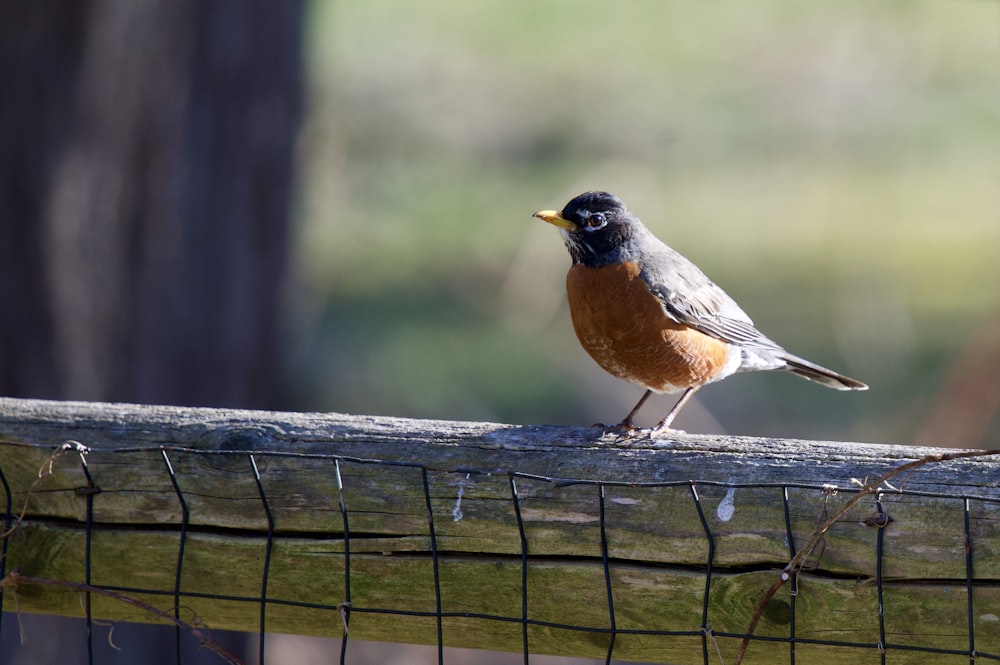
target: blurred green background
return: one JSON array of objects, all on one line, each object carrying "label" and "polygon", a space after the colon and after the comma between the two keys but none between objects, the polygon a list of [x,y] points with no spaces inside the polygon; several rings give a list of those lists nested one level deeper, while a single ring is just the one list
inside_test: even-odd
[{"label": "blurred green background", "polygon": [[[838,393],[785,375],[740,375],[701,391],[675,423],[691,432],[996,447],[1000,432],[1000,4],[983,0],[685,2],[306,0],[306,96],[297,154],[294,237],[285,262],[288,138],[299,128],[300,5],[295,3],[63,2],[9,3],[0,26],[0,80],[13,89],[0,101],[0,255],[0,393],[28,397],[279,408],[438,418],[583,425],[618,421],[643,391],[604,374],[577,344],[565,305],[564,274],[570,262],[557,231],[530,216],[591,188],[615,192],[664,240],[694,261],[748,311],[762,330],[789,350],[871,384],[868,393]],[[31,643],[60,653],[48,659],[22,649],[17,662],[67,662],[85,652],[70,638]],[[371,662],[414,662],[414,650],[354,645],[352,653]],[[298,641],[288,663],[329,660],[329,640]],[[674,399],[661,396],[645,406],[639,424],[655,424]],[[173,647],[150,647],[152,633],[134,633],[148,654],[171,658]],[[486,662],[482,652],[452,653],[448,663]],[[19,648],[9,619],[4,655]],[[280,317],[282,342],[274,345],[269,323]],[[273,316],[279,288],[286,308]]]},{"label": "blurred green background", "polygon": [[[694,261],[743,306],[764,332],[794,352],[868,382],[869,393],[836,393],[786,375],[744,374],[703,390],[676,423],[689,431],[923,443],[950,413],[937,407],[946,378],[974,334],[996,349],[1000,234],[1000,5],[979,0],[809,3],[774,0],[765,2],[424,1],[381,0],[377,2],[314,2],[307,27],[308,120],[300,141],[300,195],[288,346],[295,404],[302,408],[437,418],[576,424],[618,421],[643,391],[604,374],[577,345],[562,292],[569,259],[556,230],[530,217],[537,209],[558,208],[580,191],[603,188],[620,196],[656,234]],[[672,396],[647,404],[638,421],[652,425],[670,407]],[[982,438],[964,445],[987,445],[1000,432],[988,406]]]}]

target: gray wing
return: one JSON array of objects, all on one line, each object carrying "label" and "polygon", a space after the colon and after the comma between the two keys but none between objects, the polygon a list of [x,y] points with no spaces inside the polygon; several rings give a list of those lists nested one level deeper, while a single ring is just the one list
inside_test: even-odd
[{"label": "gray wing", "polygon": [[665,312],[674,321],[726,342],[739,345],[742,352],[740,370],[771,370],[784,369],[810,380],[838,390],[866,390],[868,385],[791,354],[757,330],[748,315],[720,288],[713,283],[696,266],[650,234],[644,242],[637,244],[642,250],[631,255],[641,266],[641,276],[661,302]]},{"label": "gray wing", "polygon": [[668,316],[674,320],[720,340],[741,345],[750,345],[765,349],[784,350],[754,327],[752,320],[721,288],[716,285],[698,268],[683,256],[653,237],[656,241],[643,243],[649,255],[640,257],[641,275],[650,287],[651,292],[660,299]]}]

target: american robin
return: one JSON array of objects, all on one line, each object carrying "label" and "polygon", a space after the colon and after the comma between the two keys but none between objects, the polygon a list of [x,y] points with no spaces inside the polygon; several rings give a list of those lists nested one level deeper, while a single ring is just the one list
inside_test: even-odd
[{"label": "american robin", "polygon": [[567,276],[567,295],[574,328],[581,345],[601,367],[616,377],[644,386],[647,390],[617,428],[633,429],[633,417],[652,393],[684,393],[653,432],[667,430],[682,407],[700,387],[743,371],[787,371],[836,390],[866,390],[868,385],[791,354],[755,328],[751,319],[728,295],[691,262],[654,236],[618,198],[606,192],[586,192],[571,200],[560,212],[546,209],[533,215],[560,228],[573,262]]}]

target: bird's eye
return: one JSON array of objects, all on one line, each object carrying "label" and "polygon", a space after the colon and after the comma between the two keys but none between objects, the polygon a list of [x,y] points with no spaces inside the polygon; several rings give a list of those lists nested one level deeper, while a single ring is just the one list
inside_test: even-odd
[{"label": "bird's eye", "polygon": [[600,212],[595,212],[589,216],[585,222],[585,229],[588,231],[594,231],[602,228],[606,226],[607,222],[605,214]]}]

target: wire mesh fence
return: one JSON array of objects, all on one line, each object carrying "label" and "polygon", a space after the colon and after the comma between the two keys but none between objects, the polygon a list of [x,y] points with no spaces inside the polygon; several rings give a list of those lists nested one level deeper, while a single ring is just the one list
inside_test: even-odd
[{"label": "wire mesh fence", "polygon": [[[861,492],[861,483],[834,488],[828,484],[679,480],[635,482],[468,468],[442,470],[429,463],[268,450],[207,450],[170,446],[91,449],[73,442],[52,457],[52,446],[0,444],[0,479],[5,499],[0,571],[6,582],[0,610],[24,609],[85,617],[87,662],[95,662],[95,640],[108,619],[174,623],[176,662],[182,662],[181,642],[190,635],[228,661],[238,659],[212,640],[212,627],[252,629],[259,635],[257,659],[265,663],[267,634],[274,631],[340,635],[339,663],[353,663],[351,645],[358,636],[432,644],[444,664],[447,644],[517,650],[526,664],[540,652],[659,662],[732,663],[739,642],[751,640],[746,662],[967,662],[1000,660],[1000,603],[992,555],[1000,497],[989,490],[923,491],[885,486],[820,540],[763,612],[763,620],[752,633],[748,629],[754,604],[837,503]],[[917,533],[886,539],[896,525],[916,520],[926,523],[931,510],[948,539]],[[501,545],[488,552],[459,544],[486,528]],[[648,523],[649,542],[639,543],[636,531],[618,528],[630,519]],[[910,554],[921,547],[940,550],[920,564]],[[869,556],[871,566],[859,573],[847,559]],[[842,545],[849,540],[860,554],[846,557]],[[578,545],[561,551],[567,537]]]}]

